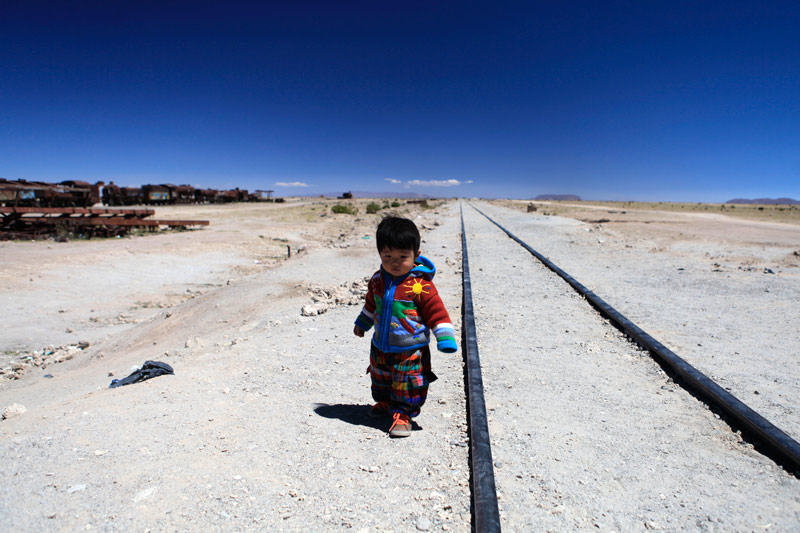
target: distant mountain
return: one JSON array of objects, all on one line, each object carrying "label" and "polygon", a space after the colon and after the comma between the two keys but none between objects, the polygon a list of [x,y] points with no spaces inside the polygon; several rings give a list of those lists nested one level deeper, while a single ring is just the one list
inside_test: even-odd
[{"label": "distant mountain", "polygon": [[737,198],[724,202],[727,204],[751,204],[774,205],[800,205],[800,201],[789,198],[767,198],[747,199]]},{"label": "distant mountain", "polygon": [[[380,192],[360,191],[354,190],[352,191],[344,191],[336,193],[323,193],[321,196],[337,198],[343,195],[344,192],[351,192],[354,198],[410,198],[417,199],[432,198],[428,195],[411,192]],[[319,196],[317,195],[309,195],[312,196]]]},{"label": "distant mountain", "polygon": [[580,197],[576,195],[566,194],[542,194],[544,195],[539,195],[534,199],[543,201],[547,200],[552,201],[581,201]]}]

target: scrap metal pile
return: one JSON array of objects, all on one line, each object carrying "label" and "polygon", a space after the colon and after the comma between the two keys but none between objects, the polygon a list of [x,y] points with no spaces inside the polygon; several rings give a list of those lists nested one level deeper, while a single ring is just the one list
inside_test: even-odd
[{"label": "scrap metal pile", "polygon": [[125,235],[132,229],[143,229],[152,231],[165,227],[182,229],[192,226],[204,226],[210,223],[206,220],[157,220],[149,218],[156,213],[153,209],[66,208],[9,207],[0,206],[0,239],[25,239],[64,235],[81,235],[85,237],[112,237]]},{"label": "scrap metal pile", "polygon": [[[77,181],[65,181],[57,184],[22,180],[10,181],[0,178],[0,239],[29,239],[55,236],[56,238],[80,235],[84,237],[112,237],[125,235],[132,229],[154,231],[162,227],[179,228],[209,225],[207,220],[158,220],[150,218],[156,211],[148,208],[131,208],[115,209],[91,207],[100,202],[102,189],[104,196],[108,196],[102,182],[94,184]],[[185,186],[170,188],[166,186],[146,186],[132,189],[145,190],[160,201],[154,203],[178,203],[178,190]],[[140,194],[138,203],[148,203]]]},{"label": "scrap metal pile", "polygon": [[73,180],[54,183],[19,180],[12,181],[0,178],[0,206],[29,207],[90,207],[101,202],[106,206],[161,205],[204,203],[259,202],[284,202],[283,198],[272,198],[273,190],[257,190],[252,193],[245,189],[234,188],[230,190],[200,189],[190,185],[155,184],[147,184],[140,187],[121,187],[111,182],[107,184],[101,181],[94,184]]}]

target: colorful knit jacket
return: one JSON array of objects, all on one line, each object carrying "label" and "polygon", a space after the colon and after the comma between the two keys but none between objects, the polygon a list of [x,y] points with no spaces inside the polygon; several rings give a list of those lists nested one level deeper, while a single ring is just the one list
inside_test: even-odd
[{"label": "colorful knit jacket", "polygon": [[355,323],[360,329],[367,331],[376,324],[372,340],[373,345],[380,351],[392,353],[416,350],[429,344],[431,331],[437,340],[437,350],[451,354],[457,350],[453,327],[446,309],[432,281],[436,271],[432,262],[420,255],[415,262],[415,266],[407,275],[395,279],[382,268],[374,274],[369,283],[364,305]]}]

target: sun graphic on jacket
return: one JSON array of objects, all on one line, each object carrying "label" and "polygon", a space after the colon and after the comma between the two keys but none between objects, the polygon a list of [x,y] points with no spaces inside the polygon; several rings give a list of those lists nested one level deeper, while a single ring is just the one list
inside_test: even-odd
[{"label": "sun graphic on jacket", "polygon": [[414,280],[413,284],[406,285],[406,296],[412,298],[419,295],[424,294],[429,294],[430,290],[430,285],[424,285],[418,280]]}]

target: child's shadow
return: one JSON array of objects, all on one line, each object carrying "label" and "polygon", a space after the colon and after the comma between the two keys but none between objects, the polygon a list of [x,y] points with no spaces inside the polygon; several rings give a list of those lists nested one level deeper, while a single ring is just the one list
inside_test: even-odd
[{"label": "child's shadow", "polygon": [[[315,413],[323,417],[331,419],[338,419],[349,424],[369,427],[383,431],[387,431],[392,422],[390,416],[380,417],[369,417],[370,405],[348,404],[328,404],[316,403],[314,409]],[[422,429],[412,420],[412,426],[413,430]]]}]

